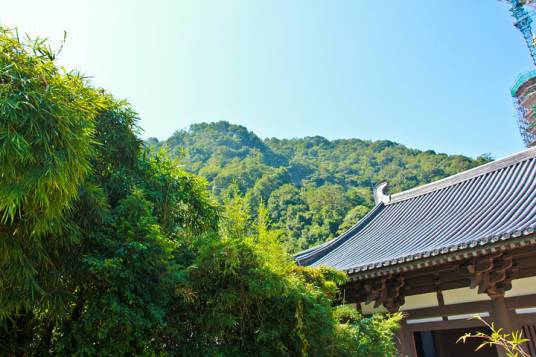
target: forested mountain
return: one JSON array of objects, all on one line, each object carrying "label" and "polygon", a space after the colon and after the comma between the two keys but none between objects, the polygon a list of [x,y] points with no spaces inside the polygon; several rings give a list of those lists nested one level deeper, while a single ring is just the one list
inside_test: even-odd
[{"label": "forested mountain", "polygon": [[163,148],[179,159],[186,169],[207,178],[216,196],[222,199],[230,194],[230,190],[238,188],[245,196],[253,215],[261,204],[265,205],[270,215],[272,228],[279,230],[290,251],[297,251],[317,244],[334,237],[352,225],[373,206],[372,189],[374,185],[384,181],[389,182],[389,192],[394,193],[442,178],[484,163],[491,159],[485,155],[474,160],[465,156],[440,154],[433,151],[422,151],[408,148],[400,144],[386,140],[374,141],[355,139],[328,140],[320,136],[291,139],[262,139],[244,127],[221,121],[213,123],[194,124],[186,130],[179,130],[166,140],[148,139],[147,143],[156,148]]}]

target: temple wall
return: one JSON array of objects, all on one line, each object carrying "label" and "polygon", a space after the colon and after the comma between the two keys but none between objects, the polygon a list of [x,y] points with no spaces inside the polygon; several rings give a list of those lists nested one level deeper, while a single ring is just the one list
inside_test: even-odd
[{"label": "temple wall", "polygon": [[505,297],[521,296],[523,295],[536,294],[536,276],[532,277],[514,280],[512,282],[512,289],[505,293]]},{"label": "temple wall", "polygon": [[487,294],[478,294],[476,289],[471,289],[468,287],[463,288],[447,290],[442,292],[443,294],[445,305],[457,304],[462,303],[491,300]]},{"label": "temple wall", "polygon": [[438,306],[437,293],[433,292],[433,293],[420,294],[420,295],[407,296],[405,299],[405,303],[400,309],[401,311],[429,307]]}]

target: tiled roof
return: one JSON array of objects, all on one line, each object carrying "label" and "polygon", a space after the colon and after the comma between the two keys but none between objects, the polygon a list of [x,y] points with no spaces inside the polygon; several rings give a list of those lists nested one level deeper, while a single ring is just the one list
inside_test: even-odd
[{"label": "tiled roof", "polygon": [[513,155],[420,187],[385,197],[365,217],[343,234],[331,241],[297,254],[294,258],[302,265],[325,265],[349,272],[365,271],[462,250],[466,250],[534,233],[536,226],[536,148],[531,148]]}]

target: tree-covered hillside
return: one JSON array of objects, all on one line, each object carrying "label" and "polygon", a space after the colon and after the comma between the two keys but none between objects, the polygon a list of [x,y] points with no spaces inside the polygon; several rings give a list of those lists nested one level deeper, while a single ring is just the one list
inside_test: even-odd
[{"label": "tree-covered hillside", "polygon": [[216,196],[222,199],[230,194],[230,190],[238,188],[246,197],[253,215],[261,204],[267,206],[273,229],[278,229],[291,251],[295,251],[312,246],[334,237],[357,221],[373,206],[372,186],[387,180],[391,194],[454,174],[489,161],[487,156],[472,159],[464,156],[440,154],[433,151],[420,151],[389,141],[370,141],[355,139],[328,140],[319,136],[294,139],[262,139],[242,126],[221,122],[194,124],[189,129],[176,132],[164,142],[151,138],[147,142],[157,148],[166,148],[173,156],[178,157],[186,169],[207,178]]}]

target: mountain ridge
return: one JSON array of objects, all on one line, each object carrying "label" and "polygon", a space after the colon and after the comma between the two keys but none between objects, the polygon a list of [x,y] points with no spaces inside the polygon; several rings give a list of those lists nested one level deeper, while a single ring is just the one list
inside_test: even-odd
[{"label": "mountain ridge", "polygon": [[244,196],[253,214],[262,202],[268,209],[273,228],[279,230],[290,251],[295,251],[319,244],[334,237],[364,215],[373,206],[372,187],[379,182],[388,181],[390,193],[398,192],[443,178],[490,161],[486,154],[475,159],[461,155],[449,155],[429,150],[412,149],[390,140],[336,139],[330,140],[320,136],[287,139],[271,138],[262,139],[245,127],[224,121],[194,124],[187,129],[177,131],[167,139],[161,141],[155,138],[146,139],[147,145],[157,149],[165,147],[173,157],[177,157],[187,170],[203,176],[208,180],[216,197],[222,199],[229,194],[230,187],[236,187]]}]

